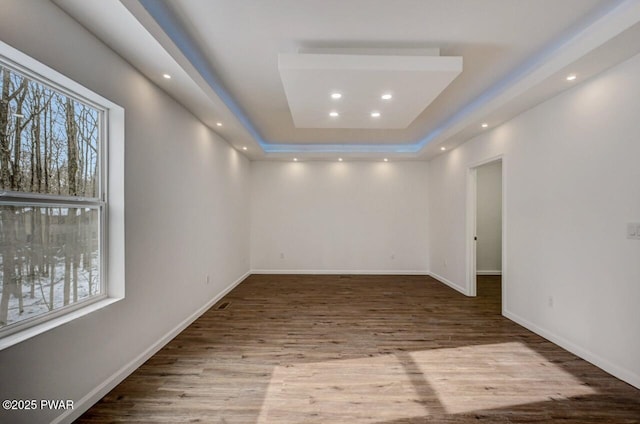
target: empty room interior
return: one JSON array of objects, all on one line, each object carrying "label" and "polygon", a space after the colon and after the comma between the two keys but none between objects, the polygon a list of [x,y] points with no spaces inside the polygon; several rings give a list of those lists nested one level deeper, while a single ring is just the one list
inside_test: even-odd
[{"label": "empty room interior", "polygon": [[2,423],[341,423],[364,424],[437,423],[640,423],[640,0],[0,0],[0,394]]}]

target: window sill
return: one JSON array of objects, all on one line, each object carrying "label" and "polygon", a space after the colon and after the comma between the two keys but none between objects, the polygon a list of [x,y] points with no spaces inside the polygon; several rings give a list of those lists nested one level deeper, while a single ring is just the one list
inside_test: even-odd
[{"label": "window sill", "polygon": [[0,339],[0,351],[22,342],[48,331],[77,319],[115,303],[124,298],[122,296],[117,298],[107,298],[96,301],[76,310],[67,313],[61,316],[51,319],[39,324],[6,336]]}]

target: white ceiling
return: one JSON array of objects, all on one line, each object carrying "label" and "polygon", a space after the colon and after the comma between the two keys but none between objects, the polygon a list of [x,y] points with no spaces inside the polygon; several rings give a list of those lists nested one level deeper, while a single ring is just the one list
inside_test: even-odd
[{"label": "white ceiling", "polygon": [[[247,155],[253,159],[285,159],[295,156],[313,159],[333,159],[336,154],[356,159],[386,156],[401,159],[425,159],[440,153],[439,145],[450,148],[483,130],[478,125],[487,120],[493,126],[640,51],[640,0],[300,0],[53,0],[236,147],[248,146]],[[406,128],[296,128],[278,68],[278,55],[325,49],[419,49],[438,48],[443,56],[462,56],[464,64],[463,72],[412,121],[409,109],[404,119],[411,122]],[[569,71],[578,74],[578,80],[569,84],[564,78]],[[169,81],[160,77],[165,71],[174,77]]]},{"label": "white ceiling", "polygon": [[405,55],[400,51],[395,54],[374,54],[369,51],[362,54],[346,54],[342,52],[278,54],[278,67],[295,128],[403,129],[408,127],[415,119],[462,71],[462,57],[442,57],[438,55]]}]

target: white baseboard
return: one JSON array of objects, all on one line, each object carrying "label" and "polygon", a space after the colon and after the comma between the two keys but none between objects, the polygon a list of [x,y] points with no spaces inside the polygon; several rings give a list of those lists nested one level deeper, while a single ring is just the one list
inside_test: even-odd
[{"label": "white baseboard", "polygon": [[252,273],[249,271],[236,280],[221,292],[171,330],[163,337],[131,361],[78,401],[74,403],[74,409],[66,411],[51,422],[53,424],[62,424],[71,423],[80,416],[110,391],[132,373],[192,323]]},{"label": "white baseboard", "polygon": [[250,274],[289,274],[312,275],[429,275],[429,272],[425,270],[355,270],[351,269],[347,270],[310,270],[306,269],[302,270],[295,269],[253,269]]},{"label": "white baseboard", "polygon": [[562,337],[555,334],[532,323],[516,314],[505,309],[503,315],[507,318],[574,354],[598,367],[619,379],[626,382],[635,387],[640,389],[640,375],[616,365],[605,359],[569,341]]},{"label": "white baseboard", "polygon": [[477,270],[476,273],[476,275],[501,275],[503,271],[499,270]]},{"label": "white baseboard", "polygon": [[428,274],[435,279],[450,287],[466,296],[469,296],[465,289],[445,278],[435,273],[431,272]]}]

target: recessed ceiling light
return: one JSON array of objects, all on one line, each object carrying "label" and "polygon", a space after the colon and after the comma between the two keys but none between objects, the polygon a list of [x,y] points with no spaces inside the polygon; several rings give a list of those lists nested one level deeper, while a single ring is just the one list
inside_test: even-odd
[{"label": "recessed ceiling light", "polygon": [[568,81],[572,81],[576,79],[577,77],[577,75],[575,74],[571,74],[566,77],[567,82]]},{"label": "recessed ceiling light", "polygon": [[338,158],[338,161],[341,162],[343,161],[343,158]]},{"label": "recessed ceiling light", "polygon": [[483,128],[487,128],[488,126],[488,124],[486,123],[482,123],[481,126]]},{"label": "recessed ceiling light", "polygon": [[336,100],[341,98],[342,96],[342,94],[337,92],[335,92],[331,94],[331,98]]},{"label": "recessed ceiling light", "polygon": [[219,128],[220,127],[223,125],[221,122],[217,122],[216,124]]},{"label": "recessed ceiling light", "polygon": [[243,145],[242,150],[247,151],[248,149],[245,145],[244,147]]},{"label": "recessed ceiling light", "polygon": [[332,117],[338,117],[339,115],[339,113],[335,111],[333,111],[329,113],[329,116]]},{"label": "recessed ceiling light", "polygon": [[297,158],[293,158],[293,161],[296,162],[299,160]]},{"label": "recessed ceiling light", "polygon": [[384,162],[388,162],[388,158],[384,158],[384,160],[383,158]]},{"label": "recessed ceiling light", "polygon": [[446,149],[447,148],[443,146],[441,147],[440,148],[441,151],[445,151]]},{"label": "recessed ceiling light", "polygon": [[167,74],[166,72],[164,75],[163,73],[163,77],[166,79],[171,79],[171,75]]},{"label": "recessed ceiling light", "polygon": [[381,99],[385,100],[389,100],[392,99],[392,94],[388,93],[381,95]]},{"label": "recessed ceiling light", "polygon": [[379,112],[371,112],[371,117],[376,118],[380,117],[381,115],[381,113]]}]

